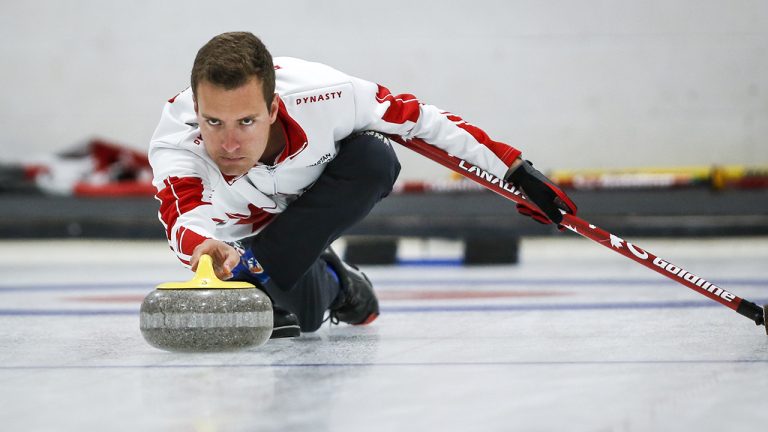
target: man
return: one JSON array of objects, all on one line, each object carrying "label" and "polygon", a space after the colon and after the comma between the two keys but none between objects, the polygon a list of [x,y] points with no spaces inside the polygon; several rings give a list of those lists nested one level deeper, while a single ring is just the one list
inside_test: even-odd
[{"label": "man", "polygon": [[389,193],[401,169],[387,135],[397,135],[405,139],[420,138],[519,186],[539,208],[522,207],[520,211],[543,223],[561,222],[561,210],[574,213],[576,208],[566,195],[520,157],[518,149],[490,139],[483,131],[408,94],[393,95],[388,88],[341,73],[325,65],[292,58],[273,58],[259,39],[250,33],[236,32],[217,35],[197,52],[191,75],[191,86],[167,102],[148,151],[160,207],[159,215],[171,247],[181,261],[194,270],[202,253],[212,256],[218,277],[250,281],[263,288],[275,305],[273,339],[318,330],[328,310],[332,319],[355,325],[368,324],[379,315],[378,301],[366,275],[341,260],[328,246],[348,228],[366,216],[375,204]]}]

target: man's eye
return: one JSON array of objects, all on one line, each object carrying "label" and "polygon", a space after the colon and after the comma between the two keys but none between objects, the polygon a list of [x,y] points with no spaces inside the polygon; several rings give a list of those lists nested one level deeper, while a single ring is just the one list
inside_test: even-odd
[{"label": "man's eye", "polygon": [[218,120],[211,119],[207,119],[207,123],[212,126],[216,126],[220,125],[220,121]]},{"label": "man's eye", "polygon": [[242,121],[241,119],[241,124],[246,126],[251,125],[255,122],[254,121],[253,119],[243,119]]}]

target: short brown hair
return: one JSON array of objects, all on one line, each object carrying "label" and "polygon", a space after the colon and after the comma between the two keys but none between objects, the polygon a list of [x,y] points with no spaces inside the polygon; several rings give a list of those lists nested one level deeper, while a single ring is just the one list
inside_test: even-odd
[{"label": "short brown hair", "polygon": [[191,74],[191,83],[193,95],[196,93],[197,85],[203,80],[230,90],[241,86],[254,76],[258,77],[262,83],[262,91],[268,107],[271,105],[275,90],[275,75],[272,56],[260,39],[249,32],[227,32],[214,37],[199,50],[195,58]]}]

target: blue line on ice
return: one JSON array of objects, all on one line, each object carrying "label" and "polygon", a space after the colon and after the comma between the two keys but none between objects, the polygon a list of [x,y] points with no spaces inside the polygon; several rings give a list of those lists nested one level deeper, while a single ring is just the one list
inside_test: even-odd
[{"label": "blue line on ice", "polygon": [[[504,312],[527,311],[569,311],[619,309],[674,309],[712,307],[722,307],[722,305],[710,300],[698,300],[694,301],[625,302],[585,303],[553,303],[531,304],[488,304],[466,305],[381,306],[381,313],[444,313],[467,312]],[[132,309],[0,309],[0,316],[93,316],[138,315],[138,308]],[[752,299],[754,303],[761,304],[768,303],[768,299]]]}]

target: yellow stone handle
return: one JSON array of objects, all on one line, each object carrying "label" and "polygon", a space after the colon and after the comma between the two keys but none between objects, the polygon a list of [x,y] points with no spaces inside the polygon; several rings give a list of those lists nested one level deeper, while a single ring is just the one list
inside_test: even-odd
[{"label": "yellow stone handle", "polygon": [[255,288],[255,285],[245,282],[237,282],[223,281],[218,279],[214,271],[212,258],[208,254],[203,254],[200,258],[195,275],[191,280],[184,282],[168,282],[158,285],[156,289],[232,289]]}]

